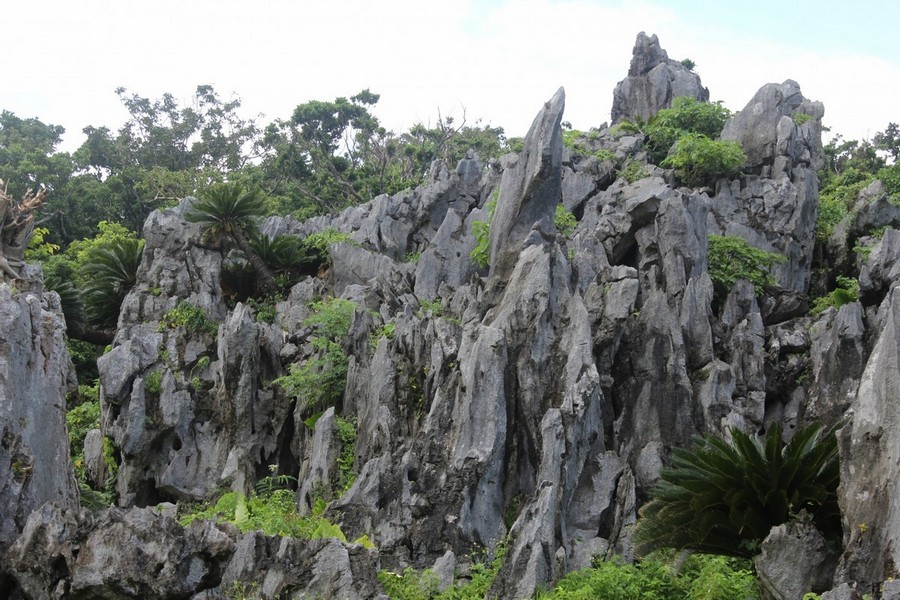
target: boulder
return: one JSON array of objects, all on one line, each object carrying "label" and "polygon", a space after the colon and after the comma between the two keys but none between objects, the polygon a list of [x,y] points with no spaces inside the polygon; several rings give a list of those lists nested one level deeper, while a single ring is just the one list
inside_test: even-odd
[{"label": "boulder", "polygon": [[820,593],[830,588],[837,560],[837,554],[815,527],[802,510],[801,515],[793,521],[774,527],[760,546],[760,552],[753,561],[759,581],[767,596],[773,600],[802,600],[807,592]]}]

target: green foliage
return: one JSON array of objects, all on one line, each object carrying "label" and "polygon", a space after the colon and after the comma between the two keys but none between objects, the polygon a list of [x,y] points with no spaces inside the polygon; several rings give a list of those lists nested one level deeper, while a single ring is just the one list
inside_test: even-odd
[{"label": "green foliage", "polygon": [[685,134],[698,134],[711,140],[717,138],[721,132],[726,122],[733,114],[719,102],[714,103],[702,102],[690,97],[676,97],[671,108],[660,110],[646,125],[643,130],[647,137],[645,144],[650,156],[650,163],[659,164],[665,159],[673,145]]},{"label": "green foliage", "polygon": [[298,400],[300,411],[320,411],[329,406],[338,405],[343,396],[349,364],[349,360],[342,347],[342,343],[348,332],[356,304],[347,300],[334,298],[310,304],[313,312],[303,323],[314,330],[309,340],[318,353],[302,363],[292,365],[288,374],[276,379],[273,383]]},{"label": "green foliage", "polygon": [[113,240],[107,245],[92,248],[79,272],[79,277],[85,282],[82,293],[86,313],[91,323],[104,327],[114,328],[117,324],[121,303],[137,281],[137,271],[142,258],[144,244],[142,239],[125,238]]},{"label": "green foliage", "polygon": [[340,443],[341,450],[337,460],[338,471],[339,477],[336,483],[337,496],[339,497],[351,487],[355,481],[356,475],[354,471],[357,431],[356,427],[353,421],[338,416],[335,420],[337,429],[337,436]]},{"label": "green foliage", "polygon": [[464,583],[458,583],[442,592],[438,592],[438,578],[430,569],[420,572],[407,568],[402,575],[382,570],[378,574],[378,578],[390,600],[481,600],[485,597],[499,570],[508,549],[507,543],[503,541],[497,545],[489,562],[478,562],[472,566],[470,580]]},{"label": "green foliage", "polygon": [[162,385],[162,371],[158,370],[153,370],[144,379],[145,388],[146,392],[157,397],[161,393]]},{"label": "green foliage", "polygon": [[731,429],[731,442],[714,436],[696,437],[692,450],[678,449],[673,452],[672,466],[662,470],[660,481],[651,492],[651,499],[641,510],[634,537],[636,554],[643,555],[662,548],[682,549],[739,557],[753,557],[758,545],[774,526],[784,523],[804,510],[812,517],[817,527],[826,537],[839,540],[841,535],[840,515],[836,493],[839,477],[839,469],[835,428],[824,431],[818,423],[796,432],[789,443],[784,443],[780,426],[771,427],[764,439],[749,436],[735,428]]},{"label": "green foliage", "polygon": [[756,582],[748,561],[711,555],[695,554],[689,557],[679,571],[675,571],[658,557],[649,557],[635,564],[627,564],[618,559],[597,562],[594,567],[568,573],[551,591],[540,592],[535,596],[539,600],[591,600],[598,598],[613,600],[666,600],[681,598],[688,600],[755,600],[759,598]]},{"label": "green foliage", "polygon": [[428,314],[434,318],[440,318],[443,314],[443,305],[441,300],[439,299],[432,301],[424,299],[419,299],[420,309],[416,315],[420,318],[425,318]]},{"label": "green foliage", "polygon": [[48,242],[47,238],[50,232],[46,227],[35,227],[32,231],[32,236],[26,249],[25,254],[25,260],[29,262],[44,262],[59,251],[60,245]]},{"label": "green foliage", "polygon": [[99,382],[95,381],[93,386],[79,386],[79,394],[83,399],[82,403],[74,407],[66,413],[66,421],[70,451],[77,481],[87,481],[84,469],[84,440],[88,432],[92,429],[99,429],[100,423]]},{"label": "green foliage", "polygon": [[214,504],[194,507],[179,516],[179,522],[185,527],[197,519],[207,519],[235,525],[243,532],[261,529],[265,534],[304,539],[314,539],[335,538],[344,542],[348,541],[339,526],[332,523],[323,516],[324,504],[317,504],[311,515],[303,517],[297,514],[294,493],[287,489],[276,489],[270,493],[260,494],[252,494],[249,499],[238,492],[229,492],[221,496]]},{"label": "green foliage", "polygon": [[772,286],[776,283],[770,269],[777,263],[786,262],[786,258],[780,254],[768,252],[750,246],[745,240],[736,236],[719,236],[711,235],[708,239],[708,265],[710,277],[719,296],[727,295],[738,279],[742,279],[752,283],[756,293],[760,294],[765,286]]},{"label": "green foliage", "polygon": [[681,64],[690,71],[694,70],[696,66],[696,64],[693,60],[689,58],[685,58],[680,61]]},{"label": "green foliage", "polygon": [[877,172],[876,176],[882,183],[886,192],[891,195],[892,202],[895,204],[900,204],[900,162],[896,162],[892,165],[881,169]]},{"label": "green foliage", "polygon": [[837,276],[837,285],[834,290],[822,297],[815,299],[812,307],[810,311],[810,315],[817,315],[832,307],[839,308],[840,306],[858,301],[860,288],[859,283],[857,279],[842,276]]},{"label": "green foliage", "polygon": [[718,141],[697,133],[689,133],[680,136],[675,143],[674,147],[660,165],[667,168],[674,168],[679,179],[687,185],[696,187],[711,183],[717,179],[738,172],[747,159],[740,145],[732,141]]},{"label": "green foliage", "polygon": [[801,126],[812,119],[812,115],[805,113],[795,113],[791,116],[797,126]]},{"label": "green foliage", "polygon": [[640,180],[646,178],[649,174],[645,164],[637,161],[629,161],[619,172],[619,176],[621,177],[630,184]]},{"label": "green foliage", "polygon": [[477,244],[470,253],[470,258],[475,265],[482,269],[487,268],[490,263],[490,226],[496,207],[499,194],[499,189],[494,192],[491,200],[487,202],[485,206],[488,212],[488,217],[487,221],[473,221],[472,226],[472,232]]},{"label": "green foliage", "polygon": [[218,325],[207,316],[205,311],[200,307],[194,305],[186,300],[182,300],[175,308],[171,309],[164,314],[161,320],[159,328],[160,332],[170,329],[183,328],[190,332],[201,333],[205,333],[211,335],[216,335],[218,331]]},{"label": "green foliage", "polygon": [[255,318],[256,322],[272,324],[274,322],[276,314],[276,307],[278,303],[283,301],[284,297],[280,293],[272,296],[267,296],[260,298],[248,298],[248,304],[256,311]]},{"label": "green foliage", "polygon": [[574,215],[569,211],[562,204],[558,204],[555,209],[554,221],[556,228],[560,235],[567,238],[573,234],[577,225],[577,221]]},{"label": "green foliage", "polygon": [[373,350],[376,348],[381,338],[393,339],[395,332],[397,326],[393,323],[384,323],[370,338],[370,344]]}]

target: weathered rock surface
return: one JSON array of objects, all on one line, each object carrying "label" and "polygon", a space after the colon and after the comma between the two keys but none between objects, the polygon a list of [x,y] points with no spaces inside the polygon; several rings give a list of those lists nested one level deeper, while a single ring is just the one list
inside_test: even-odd
[{"label": "weathered rock surface", "polygon": [[837,561],[837,554],[811,522],[801,516],[792,522],[774,527],[760,546],[760,553],[753,561],[762,588],[766,596],[774,600],[800,600],[809,592],[820,593],[831,587],[832,578]]},{"label": "weathered rock surface", "polygon": [[[125,301],[114,346],[100,361],[103,424],[86,445],[86,457],[98,458],[104,435],[114,441],[119,509],[92,518],[73,512],[74,503],[42,510],[8,528],[9,542],[25,527],[0,578],[0,590],[38,597],[73,595],[217,598],[240,591],[299,597],[378,598],[377,569],[435,568],[443,587],[468,578],[473,554],[490,559],[502,539],[508,550],[490,594],[500,598],[523,598],[598,555],[631,555],[631,534],[638,508],[676,448],[687,446],[694,434],[760,431],[780,422],[787,436],[800,423],[848,418],[842,441],[846,544],[833,585],[872,591],[894,573],[899,489],[891,399],[898,384],[896,352],[898,236],[891,228],[877,241],[874,231],[894,218],[875,187],[860,198],[858,225],[847,221],[842,239],[874,243],[866,261],[844,260],[841,272],[860,268],[861,302],[807,317],[818,193],[821,105],[805,100],[794,82],[764,86],[725,132],[751,156],[744,174],[701,191],[676,186],[672,172],[647,163],[644,177],[627,182],[616,169],[648,160],[641,135],[616,137],[605,126],[581,135],[569,149],[561,143],[562,89],[539,111],[521,151],[485,165],[472,153],[454,168],[436,162],[423,186],[306,222],[272,216],[264,225],[264,233],[302,236],[331,227],[352,240],[331,245],[328,264],[298,283],[276,305],[272,323],[258,322],[254,308],[228,299],[220,286],[224,259],[183,216],[191,201],[149,217],[139,282]],[[378,551],[331,541],[305,542],[201,524],[184,530],[168,517],[135,507],[157,504],[169,515],[177,501],[200,500],[225,487],[248,493],[270,474],[295,483],[297,508],[305,513],[320,499],[350,540],[367,533]],[[356,302],[348,333],[339,344],[348,361],[345,388],[333,406],[309,406],[272,383],[276,378],[322,357],[309,321],[315,301],[333,296]],[[628,78],[616,91],[622,118],[647,118],[680,94],[706,99],[698,78],[667,57],[655,38],[641,35]],[[757,293],[747,281],[714,293],[708,253],[708,235],[735,235],[787,258],[774,272],[779,287]],[[490,200],[497,200],[489,236],[490,271],[472,264],[473,222],[488,221]],[[184,300],[202,311],[214,327],[187,328],[165,317]],[[147,561],[163,575],[153,580],[134,569],[134,543],[154,546]],[[579,223],[569,236],[557,231],[552,221],[559,203],[571,210]],[[794,574],[802,553],[773,542],[770,557],[781,547]],[[338,434],[349,423],[357,430],[352,449]],[[99,462],[88,471],[102,480]],[[105,571],[122,570],[116,582]]]},{"label": "weathered rock surface", "polygon": [[108,509],[96,516],[76,513],[49,503],[34,512],[2,563],[9,581],[0,582],[0,591],[15,597],[36,599],[64,598],[155,599],[188,598],[223,599],[238,593],[258,593],[262,598],[301,597],[368,599],[378,596],[375,554],[357,545],[347,545],[333,539],[310,541],[264,535],[259,532],[239,533],[236,528],[199,520],[186,527],[150,508]]},{"label": "weathered rock surface", "polygon": [[611,119],[613,124],[623,121],[640,119],[646,121],[661,109],[670,107],[674,98],[681,96],[692,97],[702,101],[709,101],[709,91],[702,86],[699,76],[677,61],[669,59],[666,51],[662,49],[656,35],[648,36],[642,31],[637,37],[633,51],[633,56],[627,78],[617,84],[614,93]]},{"label": "weathered rock surface", "polygon": [[878,584],[896,573],[896,565],[900,564],[900,511],[896,508],[900,493],[900,438],[900,404],[896,401],[900,394],[900,288],[895,284],[880,305],[877,341],[868,359],[852,404],[850,421],[839,433],[841,465],[841,480],[839,495],[844,527],[844,550],[836,581],[857,581],[864,592],[874,592]]},{"label": "weathered rock surface", "polygon": [[16,292],[7,284],[0,282],[0,516],[0,552],[15,538],[25,525],[28,515],[46,502],[53,502],[70,509],[78,505],[78,492],[71,465],[65,419],[66,395],[74,386],[74,373],[65,343],[65,325],[57,294],[42,292],[40,269],[26,265],[22,274],[32,291]]}]

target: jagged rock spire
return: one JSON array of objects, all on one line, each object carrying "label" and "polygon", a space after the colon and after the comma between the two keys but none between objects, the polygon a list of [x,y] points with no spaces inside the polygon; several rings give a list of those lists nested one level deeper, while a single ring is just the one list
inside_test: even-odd
[{"label": "jagged rock spire", "polygon": [[702,101],[709,101],[709,90],[702,86],[700,77],[678,61],[669,59],[667,53],[660,45],[656,34],[649,37],[643,32],[639,32],[636,40],[628,76],[617,84],[614,94],[611,118],[613,124],[626,120],[647,119],[653,116],[661,109],[669,107],[675,98],[681,96],[690,96]]}]

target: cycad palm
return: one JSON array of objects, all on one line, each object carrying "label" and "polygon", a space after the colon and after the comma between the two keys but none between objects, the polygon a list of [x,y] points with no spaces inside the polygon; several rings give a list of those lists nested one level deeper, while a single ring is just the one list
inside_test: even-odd
[{"label": "cycad palm", "polygon": [[780,426],[771,428],[763,441],[732,428],[732,443],[713,437],[697,437],[695,449],[674,451],[672,468],[662,470],[660,481],[651,493],[652,498],[641,510],[635,537],[635,551],[641,555],[663,548],[687,549],[701,552],[748,557],[753,555],[757,544],[766,537],[772,527],[783,523],[804,508],[812,516],[818,528],[827,536],[840,537],[840,517],[836,494],[839,477],[837,445],[834,427],[824,432],[818,423],[795,433],[789,444],[784,444]]},{"label": "cycad palm", "polygon": [[247,238],[256,231],[256,220],[266,214],[264,199],[258,190],[246,190],[237,183],[222,183],[210,187],[200,194],[200,198],[196,201],[186,215],[188,221],[201,224],[204,228],[206,236],[220,239],[227,238],[232,240],[244,254],[261,278],[265,292],[273,293],[278,289],[271,269],[252,248]]},{"label": "cycad palm", "polygon": [[140,240],[126,238],[116,240],[106,246],[90,250],[88,261],[79,272],[85,282],[82,295],[87,316],[92,324],[99,327],[115,328],[122,300],[135,284],[137,271],[141,261],[144,243]]}]

